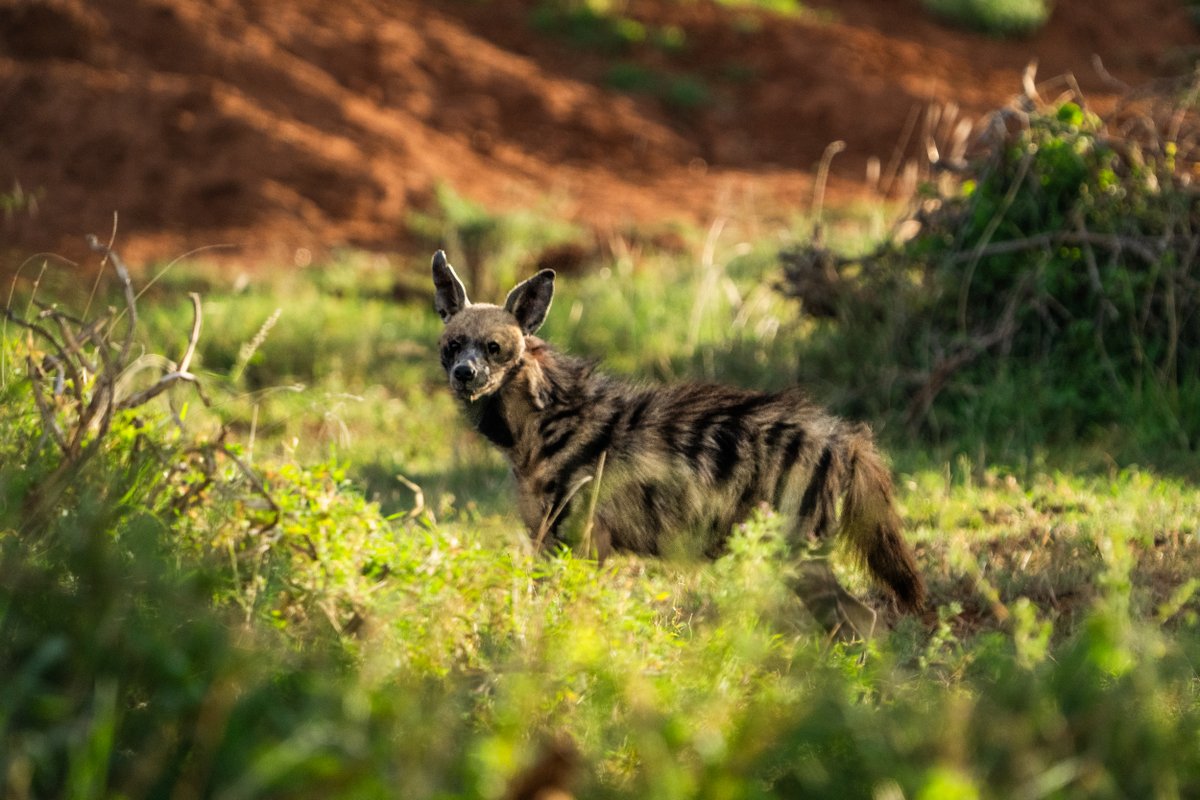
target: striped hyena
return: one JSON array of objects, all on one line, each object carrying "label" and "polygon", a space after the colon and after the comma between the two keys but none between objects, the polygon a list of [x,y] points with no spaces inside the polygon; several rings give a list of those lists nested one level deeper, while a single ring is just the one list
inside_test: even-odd
[{"label": "striped hyena", "polygon": [[[558,353],[535,336],[551,305],[555,272],[545,269],[511,290],[503,307],[469,301],[464,286],[439,250],[432,261],[436,309],[446,325],[440,341],[441,363],[473,426],[509,458],[517,486],[519,511],[537,548],[565,543],[569,525],[584,526],[599,558],[614,550],[653,555],[688,549],[714,558],[721,553],[734,526],[762,504],[773,506],[787,521],[790,540],[797,549],[815,543],[824,554],[835,537],[845,541],[874,577],[891,591],[903,610],[921,610],[926,592],[894,506],[890,474],[873,444],[868,428],[832,417],[795,390],[767,394],[707,383],[638,387],[595,373],[590,363]],[[869,635],[876,614],[841,588],[823,556],[799,561],[796,592],[823,625],[844,635]]]}]

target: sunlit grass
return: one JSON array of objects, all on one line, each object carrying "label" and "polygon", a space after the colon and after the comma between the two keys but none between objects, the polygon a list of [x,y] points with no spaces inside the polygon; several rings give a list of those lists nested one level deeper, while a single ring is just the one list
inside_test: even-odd
[{"label": "sunlit grass", "polygon": [[[140,305],[144,348],[175,355],[191,312],[184,292],[201,291],[205,321],[195,364],[212,407],[181,386],[136,417],[122,418],[94,471],[80,473],[48,536],[30,540],[21,531],[28,492],[55,466],[21,370],[31,352],[26,338],[7,339],[0,441],[0,667],[17,678],[0,687],[0,778],[9,790],[51,795],[67,784],[139,797],[155,785],[203,795],[497,797],[556,740],[577,753],[574,790],[583,797],[837,797],[1185,796],[1200,783],[1200,717],[1194,663],[1199,654],[1200,489],[1147,465],[1118,464],[1098,445],[1010,460],[890,438],[900,504],[935,603],[928,619],[897,618],[871,643],[847,646],[828,643],[787,588],[788,557],[777,517],[765,513],[737,531],[728,555],[711,564],[616,558],[601,566],[572,554],[535,559],[512,508],[512,482],[502,459],[467,428],[445,388],[434,348],[441,325],[422,291],[428,266],[351,255],[320,268],[240,282],[180,265]],[[807,357],[817,328],[771,290],[778,241],[715,230],[691,240],[690,253],[615,250],[582,274],[562,273],[545,337],[634,381],[722,380],[769,389],[804,380],[821,402],[833,401],[844,362],[815,377]],[[177,508],[170,499],[195,487],[167,469],[222,432],[264,485],[259,493],[230,461],[221,461],[200,503]],[[844,558],[836,566],[848,584],[887,611],[885,598]],[[493,280],[495,302],[529,264],[514,256]]]}]

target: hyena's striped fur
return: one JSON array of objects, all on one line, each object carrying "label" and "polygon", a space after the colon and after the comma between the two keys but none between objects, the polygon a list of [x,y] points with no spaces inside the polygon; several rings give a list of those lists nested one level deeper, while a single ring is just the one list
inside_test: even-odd
[{"label": "hyena's striped fur", "polygon": [[[719,556],[734,526],[762,504],[774,507],[788,522],[790,539],[797,544],[843,539],[877,580],[892,591],[903,610],[919,610],[926,592],[894,506],[891,479],[866,426],[848,423],[821,410],[796,390],[765,394],[718,385],[683,384],[649,388],[630,385],[594,372],[590,363],[558,353],[533,335],[547,316],[552,297],[554,273],[546,269],[511,290],[504,307],[472,302],[440,250],[432,260],[437,309],[446,324],[439,347],[450,384],[477,430],[505,453],[514,471],[521,515],[535,542],[543,547],[565,540],[566,529],[590,503],[595,487],[580,488],[602,469],[590,531],[600,558],[613,550],[653,555],[684,549]],[[801,568],[800,595],[829,626],[864,625],[826,565],[814,568]],[[827,603],[815,597],[828,592]]]}]

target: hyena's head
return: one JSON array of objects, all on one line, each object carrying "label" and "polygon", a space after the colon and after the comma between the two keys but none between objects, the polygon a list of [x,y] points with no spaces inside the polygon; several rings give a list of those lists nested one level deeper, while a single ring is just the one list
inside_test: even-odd
[{"label": "hyena's head", "polygon": [[485,303],[470,303],[462,283],[446,259],[444,252],[440,250],[433,255],[432,270],[435,292],[435,308],[446,325],[440,341],[441,363],[447,374],[451,388],[463,400],[472,402],[499,390],[513,370],[519,366],[526,347],[525,337],[534,333],[545,320],[551,303],[555,273],[550,269],[542,270],[510,291],[503,307]]}]

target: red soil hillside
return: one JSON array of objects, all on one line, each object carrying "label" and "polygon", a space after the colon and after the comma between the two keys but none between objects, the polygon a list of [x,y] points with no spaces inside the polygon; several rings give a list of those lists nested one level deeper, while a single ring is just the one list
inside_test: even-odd
[{"label": "red soil hillside", "polygon": [[[889,161],[912,114],[932,101],[952,101],[973,115],[998,107],[1019,90],[1022,68],[1036,57],[1041,78],[1072,71],[1085,91],[1099,100],[1112,91],[1091,67],[1094,53],[1118,79],[1133,84],[1185,70],[1200,38],[1179,0],[1060,0],[1049,25],[1030,40],[1000,40],[944,27],[925,15],[918,0],[814,0],[811,13],[785,18],[697,2],[630,2],[625,11],[651,29],[672,31],[675,49],[637,45],[621,53],[584,45],[535,25],[536,2],[493,0],[0,0],[0,195],[19,185],[36,203],[0,218],[0,251],[11,256],[48,249],[78,258],[83,232],[107,233],[118,211],[121,245],[132,259],[174,256],[193,247],[230,242],[246,256],[280,258],[302,247],[317,251],[344,244],[389,250],[402,240],[407,212],[429,205],[438,181],[495,208],[534,207],[599,227],[682,218],[702,222],[719,213],[762,213],[806,204],[814,167],[830,140],[844,139],[848,149],[834,161],[833,191],[843,196],[861,184],[870,155]],[[610,90],[614,66],[691,91],[692,95]]]}]

